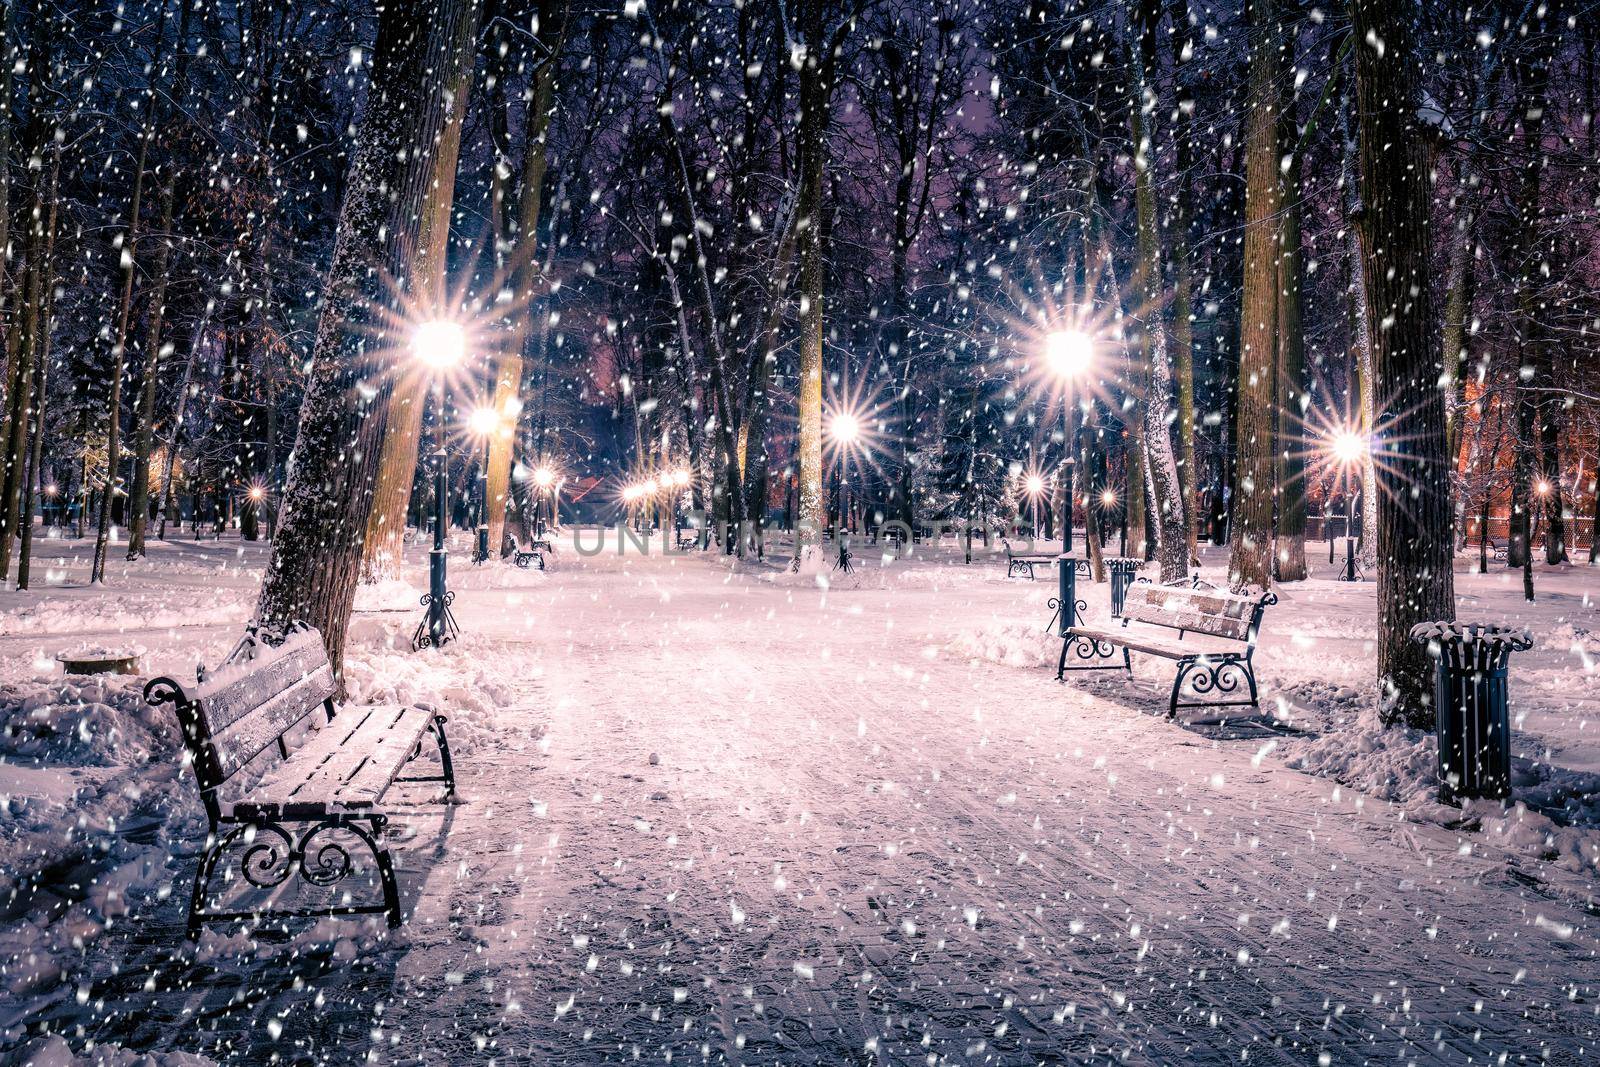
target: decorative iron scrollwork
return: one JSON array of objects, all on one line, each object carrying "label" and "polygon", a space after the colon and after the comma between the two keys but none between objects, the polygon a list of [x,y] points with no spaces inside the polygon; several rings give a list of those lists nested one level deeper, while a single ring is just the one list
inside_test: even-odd
[{"label": "decorative iron scrollwork", "polygon": [[143,699],[152,706],[158,706],[169,703],[176,704],[183,702],[186,698],[182,686],[174,680],[164,676],[151,679],[143,688]]},{"label": "decorative iron scrollwork", "polygon": [[[1058,632],[1057,628],[1061,615],[1061,598],[1052,596],[1047,602],[1047,607],[1051,609],[1053,613],[1045,629],[1047,633]],[[1088,602],[1083,598],[1077,598],[1075,605],[1075,624],[1083,624]]]},{"label": "decorative iron scrollwork", "polygon": [[288,832],[275,823],[241,825],[226,836],[218,847],[223,850],[241,837],[249,843],[239,864],[245,879],[257,888],[270,888],[281,884],[295,871],[296,843]]},{"label": "decorative iron scrollwork", "polygon": [[1067,640],[1068,651],[1079,660],[1107,659],[1115,657],[1118,647],[1102,639],[1074,633]]},{"label": "decorative iron scrollwork", "polygon": [[378,849],[375,840],[358,825],[334,818],[317,822],[296,838],[280,824],[273,822],[256,822],[237,827],[223,838],[217,846],[219,853],[241,839],[248,843],[239,863],[243,876],[251,885],[265,889],[280,885],[296,872],[307,882],[318,887],[332,886],[350,876],[355,868],[350,851],[344,842],[317,838],[334,831],[346,832],[358,839],[375,855]]},{"label": "decorative iron scrollwork", "polygon": [[352,862],[348,850],[337,841],[321,841],[314,849],[310,847],[313,839],[327,831],[338,829],[346,830],[362,838],[371,848],[372,842],[355,827],[334,821],[325,821],[314,826],[303,834],[297,844],[299,867],[302,878],[313,885],[324,887],[340,882],[352,872]]}]

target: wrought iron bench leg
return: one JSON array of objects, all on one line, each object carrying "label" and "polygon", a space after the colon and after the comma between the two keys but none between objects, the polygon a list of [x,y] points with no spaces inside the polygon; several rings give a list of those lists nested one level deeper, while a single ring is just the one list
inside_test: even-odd
[{"label": "wrought iron bench leg", "polygon": [[200,857],[193,885],[186,927],[186,938],[191,941],[198,939],[204,920],[204,904],[209,884],[224,847],[223,841],[214,828],[208,833],[206,845]]},{"label": "wrought iron bench leg", "polygon": [[[246,920],[256,923],[274,919],[303,918],[333,915],[384,914],[391,928],[402,923],[397,880],[391,855],[377,840],[389,820],[384,814],[355,819],[334,815],[320,819],[292,820],[313,825],[297,837],[282,823],[270,820],[240,824],[220,838],[211,832],[197,872],[186,931],[189,941],[197,939],[205,922]],[[210,883],[219,857],[242,836],[247,838],[240,865],[245,880],[260,889],[273,889],[297,872],[302,881],[326,889],[352,874],[349,851],[336,841],[312,848],[313,839],[328,830],[342,830],[359,839],[373,856],[383,893],[383,904],[342,904],[299,910],[208,911],[205,906]],[[370,824],[370,832],[358,824],[364,820]]]},{"label": "wrought iron bench leg", "polygon": [[[1062,649],[1058,662],[1057,681],[1063,680],[1066,673],[1070,671],[1101,670],[1125,670],[1131,675],[1131,661],[1128,648],[1077,634],[1070,634],[1062,640]],[[1092,662],[1096,660],[1115,659],[1117,651],[1121,651],[1122,664],[1100,664]],[[1078,666],[1067,667],[1069,651],[1085,664]]]},{"label": "wrought iron bench leg", "polygon": [[384,897],[387,925],[391,928],[397,928],[402,923],[397,880],[391,855],[387,849],[380,846],[376,840],[388,820],[382,816],[376,816],[372,819],[373,833],[367,843],[372,850],[379,872]]},{"label": "wrought iron bench leg", "polygon": [[[399,777],[395,781],[408,782],[438,781],[445,783],[445,798],[453,798],[456,794],[456,786],[450,750],[444,728],[447,718],[442,715],[436,715],[430,720],[428,731],[433,735],[443,771],[440,775]],[[420,756],[423,741],[419,738],[406,762],[414,760]]]},{"label": "wrought iron bench leg", "polygon": [[[1258,689],[1250,659],[1228,656],[1212,659],[1197,657],[1180,660],[1170,696],[1168,718],[1176,718],[1178,709],[1182,707],[1206,708],[1244,706],[1259,708]],[[1213,693],[1224,695],[1235,693],[1242,683],[1246,686],[1249,700],[1224,699],[1184,701],[1180,700],[1185,682],[1191,679],[1195,693],[1202,696]]]}]

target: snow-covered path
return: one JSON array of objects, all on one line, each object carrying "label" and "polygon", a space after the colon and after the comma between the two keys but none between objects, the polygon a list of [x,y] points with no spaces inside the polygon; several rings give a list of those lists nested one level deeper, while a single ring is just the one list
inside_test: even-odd
[{"label": "snow-covered path", "polygon": [[433,869],[399,974],[415,1005],[387,1016],[403,1055],[451,1056],[484,1039],[503,1052],[600,1059],[710,1054],[748,1062],[908,1062],[932,1054],[959,1061],[1024,1062],[1049,1053],[1175,1062],[1289,1062],[1482,1058],[1485,1050],[1538,1055],[1546,1041],[1595,1042],[1593,919],[1531,893],[1500,862],[1459,856],[1456,834],[1397,821],[1380,805],[1339,798],[1331,785],[1252,761],[1260,742],[1218,744],[1140,713],[1161,705],[1155,689],[1112,685],[1097,699],[1057,687],[1045,674],[965,662],[945,650],[955,630],[1000,607],[991,591],[902,590],[888,596],[707,579],[703,561],[643,566],[633,579],[607,558],[563,573],[527,605],[536,627],[501,622],[535,648],[545,673],[534,688],[557,697],[541,747],[500,746],[477,755],[445,863]]},{"label": "snow-covered path", "polygon": [[[1572,1064],[1593,1056],[1600,1031],[1596,918],[1556,898],[1474,836],[1402,819],[1396,809],[1261,758],[1270,735],[1231,740],[1164,722],[1164,693],[1154,678],[1059,687],[1046,671],[971,661],[950,646],[963,629],[1038,616],[1044,588],[960,572],[948,581],[825,591],[763,574],[733,574],[713,559],[619,559],[610,554],[566,564],[530,589],[463,591],[457,608],[468,637],[448,655],[484,657],[515,696],[483,723],[458,720],[465,802],[441,820],[425,813],[398,854],[411,922],[352,966],[322,959],[240,968],[230,983],[200,964],[165,972],[150,990],[140,966],[128,968],[102,1038],[261,1062],[269,1055],[439,1063],[490,1055],[541,1062],[1002,1063],[1089,1061],[1228,1063],[1484,1062],[1501,1054]],[[164,958],[178,918],[151,938],[148,966]]]}]

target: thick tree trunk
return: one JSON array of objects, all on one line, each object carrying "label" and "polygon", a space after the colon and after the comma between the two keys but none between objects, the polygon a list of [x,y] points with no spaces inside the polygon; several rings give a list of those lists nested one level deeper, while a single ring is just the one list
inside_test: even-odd
[{"label": "thick tree trunk", "polygon": [[[405,281],[412,314],[423,319],[452,318],[457,311],[448,305],[445,272],[462,124],[466,112],[476,52],[475,45],[483,0],[434,0],[423,7],[434,11],[435,36],[423,72],[438,85],[430,91],[441,98],[442,120],[426,145],[409,146],[432,161],[423,204],[419,207],[414,255],[406,272],[395,276]],[[415,477],[423,415],[430,380],[427,371],[410,358],[409,338],[402,338],[395,360],[397,364],[366,532],[362,566],[363,579],[374,581],[393,576],[403,554],[406,511]]]},{"label": "thick tree trunk", "polygon": [[1278,330],[1278,261],[1281,251],[1278,217],[1281,207],[1278,131],[1280,104],[1276,80],[1280,65],[1280,25],[1272,0],[1252,0],[1250,7],[1250,74],[1246,108],[1246,175],[1244,257],[1237,421],[1235,440],[1236,469],[1230,574],[1233,583],[1266,587],[1272,580],[1272,527],[1274,492],[1274,405]]},{"label": "thick tree trunk", "polygon": [[354,598],[393,382],[385,370],[408,353],[410,338],[393,327],[398,301],[387,289],[384,277],[411,277],[410,259],[421,250],[418,227],[438,173],[437,157],[452,108],[465,109],[465,99],[449,99],[450,82],[431,73],[456,45],[463,20],[476,23],[479,7],[473,0],[394,0],[381,10],[368,99],[356,141],[313,351],[313,364],[283,498],[282,516],[257,609],[258,622],[273,628],[303,621],[321,630],[332,662],[341,667],[344,638]]},{"label": "thick tree trunk", "polygon": [[1416,55],[1409,12],[1390,0],[1351,0],[1356,47],[1356,90],[1360,128],[1359,151],[1366,257],[1362,268],[1374,314],[1386,327],[1371,334],[1375,380],[1385,388],[1381,412],[1383,462],[1379,468],[1378,582],[1379,624],[1378,674],[1385,720],[1426,728],[1433,724],[1433,664],[1424,646],[1411,640],[1410,630],[1417,622],[1455,619],[1448,455],[1430,279],[1430,183],[1424,136],[1417,123]]},{"label": "thick tree trunk", "polygon": [[827,83],[829,64],[819,52],[821,33],[820,2],[812,0],[805,6],[816,13],[806,35],[813,47],[804,60],[800,78],[800,124],[801,172],[797,222],[800,264],[800,328],[798,382],[798,460],[800,533],[796,542],[795,566],[805,569],[821,569],[821,551],[810,542],[827,523],[822,444],[825,257],[823,238],[823,215],[831,87]]}]

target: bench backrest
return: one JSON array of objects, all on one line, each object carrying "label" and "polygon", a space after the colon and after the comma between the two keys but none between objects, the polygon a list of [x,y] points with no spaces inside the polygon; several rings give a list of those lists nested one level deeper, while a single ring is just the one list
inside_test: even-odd
[{"label": "bench backrest", "polygon": [[300,627],[275,648],[253,636],[246,638],[229,663],[197,685],[185,686],[169,678],[154,678],[145,688],[145,700],[154,705],[173,702],[204,799],[214,815],[215,790],[272,745],[280,739],[320,706],[331,719],[337,686],[319,631]]},{"label": "bench backrest", "polygon": [[1192,585],[1161,585],[1140,581],[1131,585],[1126,592],[1123,605],[1123,620],[1151,624],[1254,644],[1264,607],[1277,599],[1270,593],[1258,598],[1232,593],[1224,590]]}]

